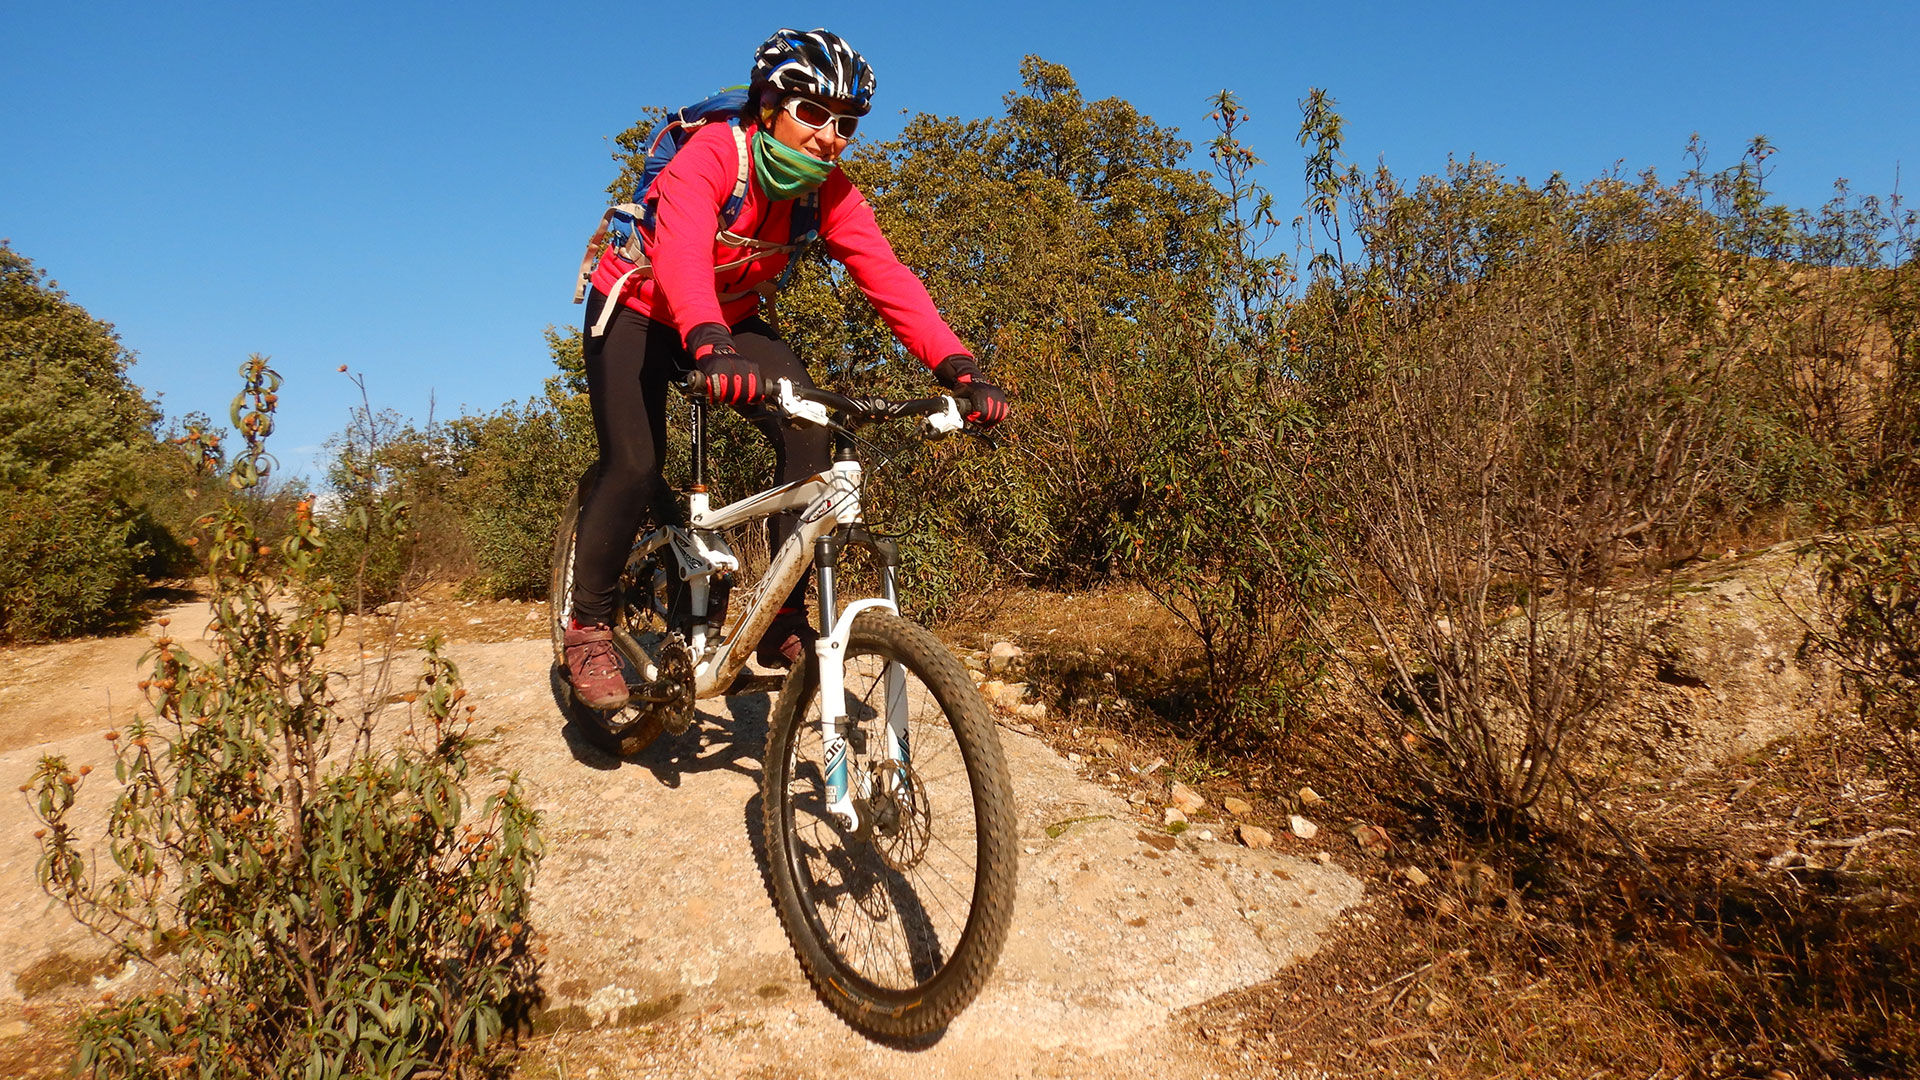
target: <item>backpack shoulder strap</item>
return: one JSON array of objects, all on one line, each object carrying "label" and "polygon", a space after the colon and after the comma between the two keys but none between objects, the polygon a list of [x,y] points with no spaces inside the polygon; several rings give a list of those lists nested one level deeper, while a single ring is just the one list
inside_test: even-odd
[{"label": "backpack shoulder strap", "polygon": [[791,218],[790,237],[790,244],[796,248],[808,246],[817,241],[820,222],[820,191],[816,188],[808,193],[794,208]]},{"label": "backpack shoulder strap", "polygon": [[807,194],[792,210],[789,242],[786,246],[790,253],[787,264],[774,284],[776,290],[785,288],[802,260],[818,245],[820,217],[819,193],[817,188]]},{"label": "backpack shoulder strap", "polygon": [[748,189],[751,158],[749,142],[739,119],[735,117],[728,120],[737,153],[738,164],[735,182],[731,194],[720,210],[720,221],[723,229],[730,228],[743,210]]},{"label": "backpack shoulder strap", "polygon": [[[736,116],[728,119],[738,159],[735,181],[730,193],[719,212],[719,220],[722,231],[728,230],[743,210],[748,190],[751,165],[751,151],[748,139]],[[651,183],[636,189],[636,202],[641,208],[640,220],[645,230],[651,234],[655,218],[655,201],[645,196]],[[702,120],[685,126],[687,130],[695,130],[708,122]]]}]

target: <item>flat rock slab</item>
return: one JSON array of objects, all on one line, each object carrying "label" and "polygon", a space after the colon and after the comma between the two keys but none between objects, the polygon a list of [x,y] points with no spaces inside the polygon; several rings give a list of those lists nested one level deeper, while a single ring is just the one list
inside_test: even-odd
[{"label": "flat rock slab", "polygon": [[[758,858],[760,761],[771,700],[765,693],[703,702],[697,727],[622,762],[564,731],[551,697],[545,640],[451,646],[489,741],[481,761],[517,773],[543,818],[548,848],[535,889],[534,923],[548,947],[542,979],[548,998],[528,1064],[564,1063],[569,1077],[661,1074],[711,1077],[817,1075],[849,1069],[877,1076],[1198,1075],[1190,1044],[1166,1025],[1172,1012],[1263,979],[1307,951],[1361,892],[1359,882],[1336,867],[1162,831],[1138,820],[1120,797],[1092,783],[1038,739],[1001,728],[1000,735],[1014,778],[1022,852],[1014,925],[1001,962],[982,995],[937,1042],[911,1052],[882,1047],[854,1033],[815,1001],[775,917]],[[37,849],[23,799],[0,800],[0,1005],[15,1005],[47,979],[88,994],[123,973],[100,963],[105,948],[42,895],[33,881]],[[68,715],[44,738],[26,721],[12,745],[0,745],[0,778],[17,787],[43,752],[57,752],[98,770],[83,790],[84,820],[101,821],[112,791],[107,715]],[[113,648],[105,682],[125,678],[113,700],[132,695],[139,643]]]},{"label": "flat rock slab", "polygon": [[[756,854],[760,761],[771,700],[766,694],[703,702],[696,728],[621,762],[563,735],[545,687],[549,653],[540,642],[456,647],[453,655],[499,741],[488,752],[516,770],[545,817],[549,848],[536,889],[535,922],[550,945],[544,981],[550,997],[543,1028],[608,1032],[643,1021],[686,1032],[712,1027],[717,1012],[751,1032],[763,1051],[737,1059],[719,1055],[694,1075],[741,1076],[774,1061],[823,1067],[817,1049],[856,1045],[861,1068],[909,1076],[988,1069],[989,1076],[1023,1073],[1041,1056],[1113,1055],[1151,1037],[1175,1011],[1269,977],[1293,958],[1309,953],[1339,913],[1360,898],[1360,882],[1339,869],[1284,855],[1167,834],[1138,822],[1121,797],[1089,782],[1040,740],[1004,729],[999,732],[1014,779],[1023,852],[1013,930],[994,977],[975,1003],[932,1048],[910,1053],[879,1048],[852,1033],[814,1000],[774,914]],[[629,1039],[609,1041],[618,1063],[644,1063]]]}]

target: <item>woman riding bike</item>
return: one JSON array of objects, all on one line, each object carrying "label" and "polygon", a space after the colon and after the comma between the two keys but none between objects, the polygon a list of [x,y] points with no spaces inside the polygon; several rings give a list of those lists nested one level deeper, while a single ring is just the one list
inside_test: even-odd
[{"label": "woman riding bike", "polygon": [[[710,400],[733,406],[762,432],[774,448],[778,484],[802,480],[830,467],[830,433],[819,427],[790,428],[757,402],[779,378],[812,388],[805,365],[758,314],[759,288],[778,278],[790,259],[786,248],[753,254],[792,241],[794,207],[817,191],[818,239],[828,255],[841,262],[905,347],[949,390],[965,390],[977,410],[966,419],[987,426],[1006,418],[1006,394],[982,378],[975,360],[936,311],[922,283],[894,254],[862,195],[836,165],[871,103],[876,80],[867,62],[835,33],[781,29],[757,49],[740,129],[752,159],[744,205],[724,229],[721,211],[734,195],[741,160],[732,125],[708,124],[689,138],[647,190],[653,229],[642,236],[650,268],[644,274],[610,247],[595,266],[587,304],[584,360],[600,456],[582,486],[571,609],[563,650],[576,697],[595,710],[615,710],[628,704],[628,686],[611,636],[617,579],[643,521],[677,522],[679,512],[661,472],[668,385],[692,367],[700,370]],[[764,635],[755,657],[764,667],[790,667],[818,635],[806,617],[804,576]],[[776,551],[797,522],[785,514],[770,521],[770,548]],[[608,303],[618,306],[602,333],[595,333]]]}]

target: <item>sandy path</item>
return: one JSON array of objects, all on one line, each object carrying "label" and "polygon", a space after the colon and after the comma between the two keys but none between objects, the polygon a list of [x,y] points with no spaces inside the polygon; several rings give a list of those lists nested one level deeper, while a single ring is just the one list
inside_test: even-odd
[{"label": "sandy path", "polygon": [[[543,977],[549,1010],[523,1067],[528,1076],[822,1076],[850,1071],[881,1076],[1206,1075],[1210,1053],[1167,1022],[1176,1011],[1254,982],[1308,951],[1360,893],[1359,882],[1338,868],[1216,841],[1166,837],[1038,739],[1001,730],[1015,784],[1023,852],[1013,933],[995,975],[978,1001],[933,1045],[913,1052],[886,1049],[854,1034],[814,1000],[774,917],[751,840],[769,698],[763,694],[702,703],[701,722],[684,737],[662,740],[634,759],[619,762],[568,737],[551,702],[545,641],[454,644],[451,650],[493,741],[485,758],[519,773],[546,820],[547,854],[536,889],[535,923],[551,947]],[[0,651],[0,779],[16,787],[44,752],[64,753],[74,765],[110,761],[102,732],[131,708],[145,636]],[[25,805],[16,797],[0,801],[0,1015],[22,1005],[21,975],[61,954],[85,963],[103,950],[33,885],[35,846]],[[174,612],[173,635],[187,640],[206,622],[202,608]],[[110,784],[92,784],[87,804],[104,807]]]}]

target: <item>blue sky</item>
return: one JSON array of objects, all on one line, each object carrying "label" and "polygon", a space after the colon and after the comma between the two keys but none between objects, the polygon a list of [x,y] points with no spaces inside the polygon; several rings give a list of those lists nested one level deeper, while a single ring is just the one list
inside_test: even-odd
[{"label": "blue sky", "polygon": [[743,77],[754,46],[779,25],[832,27],[868,55],[880,79],[870,138],[897,132],[904,110],[978,117],[996,113],[1027,52],[1069,65],[1087,97],[1121,96],[1201,142],[1209,93],[1233,87],[1251,111],[1250,141],[1271,164],[1263,177],[1288,205],[1297,199],[1296,102],[1311,85],[1329,89],[1346,117],[1349,156],[1415,176],[1472,153],[1536,180],[1557,169],[1578,182],[1620,164],[1678,174],[1689,134],[1702,133],[1717,164],[1732,163],[1749,137],[1764,132],[1779,148],[1770,185],[1791,205],[1823,202],[1835,177],[1884,194],[1901,166],[1920,172],[1920,4],[1659,3],[1077,4],[988,0],[936,9],[886,4],[735,4],[723,26],[707,4],[50,3],[0,0],[0,232],[97,317],[113,323],[139,360],[132,374],[173,416],[195,408],[223,418],[245,356],[265,352],[287,379],[275,448],[291,471],[307,467],[359,398],[339,364],[364,374],[373,403],[417,419],[487,409],[534,394],[549,371],[541,330],[576,320],[569,280],[611,174],[609,139],[649,104],[678,105]]}]

